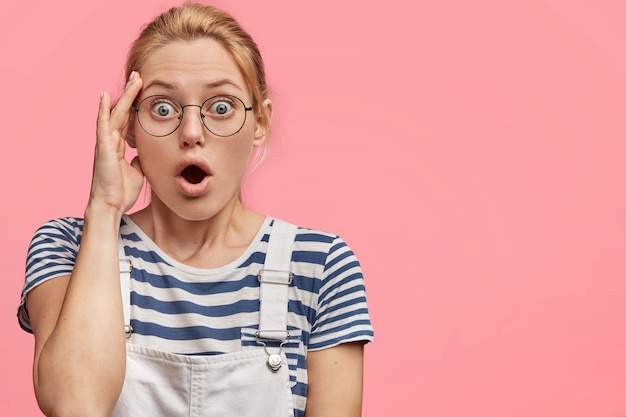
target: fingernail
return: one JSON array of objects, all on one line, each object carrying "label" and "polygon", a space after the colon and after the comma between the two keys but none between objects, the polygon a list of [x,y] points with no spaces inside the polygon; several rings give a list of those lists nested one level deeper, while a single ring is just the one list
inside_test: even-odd
[{"label": "fingernail", "polygon": [[129,77],[129,82],[134,82],[137,78],[137,73],[136,71],[132,71]]},{"label": "fingernail", "polygon": [[100,96],[101,100],[102,99],[104,95],[104,91],[101,91]]}]

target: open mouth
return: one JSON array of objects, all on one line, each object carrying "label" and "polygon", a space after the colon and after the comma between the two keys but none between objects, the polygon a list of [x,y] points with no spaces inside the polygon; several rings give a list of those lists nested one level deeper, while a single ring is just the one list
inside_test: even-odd
[{"label": "open mouth", "polygon": [[208,174],[201,168],[195,165],[190,165],[182,170],[181,175],[188,183],[195,184],[199,184]]}]

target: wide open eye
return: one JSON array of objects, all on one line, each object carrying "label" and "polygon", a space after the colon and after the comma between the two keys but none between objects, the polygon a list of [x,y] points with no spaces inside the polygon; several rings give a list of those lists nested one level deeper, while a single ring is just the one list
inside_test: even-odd
[{"label": "wide open eye", "polygon": [[204,112],[208,115],[214,117],[225,117],[231,115],[237,108],[235,100],[227,96],[219,96],[211,99],[206,102],[204,108]]},{"label": "wide open eye", "polygon": [[157,120],[165,120],[174,118],[179,116],[181,112],[181,107],[176,100],[166,96],[151,96],[146,99],[142,106],[149,112],[151,117]]},{"label": "wide open eye", "polygon": [[176,108],[172,103],[162,101],[158,101],[152,104],[152,112],[155,116],[163,118],[168,118],[174,116],[176,113]]},{"label": "wide open eye", "polygon": [[146,133],[156,137],[163,137],[169,135],[177,129],[182,119],[183,109],[182,105],[175,99],[164,95],[154,95],[143,99],[136,110],[139,123]]},{"label": "wide open eye", "polygon": [[223,115],[224,114],[228,113],[231,107],[229,103],[223,102],[217,102],[219,103],[215,103],[212,107],[212,111],[213,109],[215,113]]},{"label": "wide open eye", "polygon": [[160,116],[165,117],[171,114],[174,110],[172,106],[168,104],[162,103],[157,104],[154,109],[156,113]]},{"label": "wide open eye", "polygon": [[230,95],[217,95],[206,100],[202,105],[201,116],[202,114],[202,122],[209,131],[218,136],[225,137],[231,136],[240,131],[245,122],[247,109],[241,99]]}]

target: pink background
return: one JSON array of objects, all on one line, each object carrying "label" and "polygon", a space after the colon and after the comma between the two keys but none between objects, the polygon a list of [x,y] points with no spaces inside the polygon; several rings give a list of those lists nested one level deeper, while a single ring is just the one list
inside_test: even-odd
[{"label": "pink background", "polygon": [[[364,415],[469,416],[626,416],[626,255],[626,142],[626,46],[625,2],[594,0],[390,1],[376,2],[321,0],[315,2],[218,0],[214,3],[233,13],[251,32],[264,52],[276,108],[271,157],[247,180],[244,198],[251,206],[293,222],[338,233],[353,247],[363,264],[376,340],[367,347]],[[33,337],[20,330],[15,317],[26,249],[34,229],[52,216],[82,215],[89,188],[96,112],[100,90],[120,92],[124,56],[140,25],[173,3],[161,0],[63,0],[4,3],[0,18],[0,82],[2,226],[2,278],[0,282],[0,416],[39,416],[29,380]]]}]

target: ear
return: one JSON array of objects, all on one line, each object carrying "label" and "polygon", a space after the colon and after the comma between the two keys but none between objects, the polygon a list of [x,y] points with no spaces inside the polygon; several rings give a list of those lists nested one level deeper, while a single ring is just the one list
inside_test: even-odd
[{"label": "ear", "polygon": [[255,122],[256,122],[255,127],[256,125],[254,137],[253,146],[258,147],[260,146],[268,139],[270,130],[271,122],[273,114],[273,105],[271,100],[268,98],[263,101],[261,108],[266,111],[267,117],[266,119],[262,117],[261,112],[258,112]]}]

